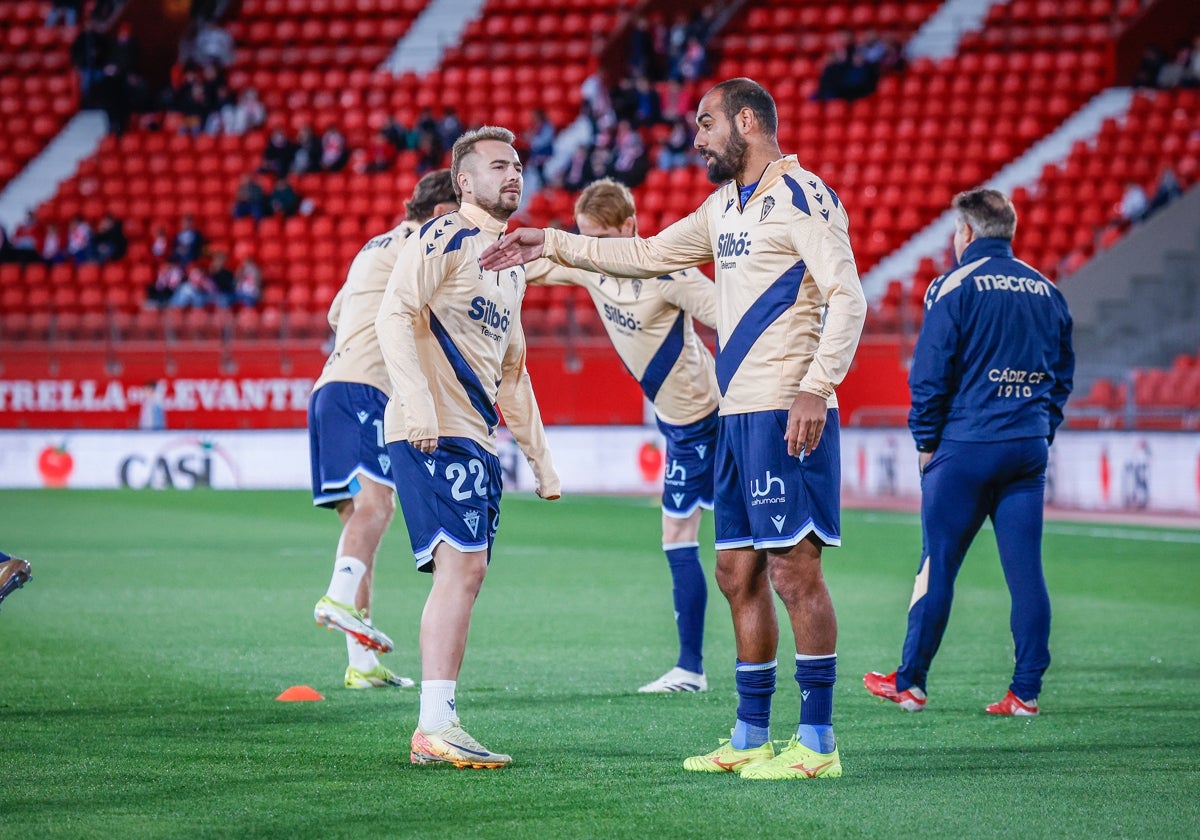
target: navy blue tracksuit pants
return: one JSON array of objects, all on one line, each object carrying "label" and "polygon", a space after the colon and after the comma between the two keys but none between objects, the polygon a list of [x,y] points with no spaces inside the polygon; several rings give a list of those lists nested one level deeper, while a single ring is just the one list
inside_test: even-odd
[{"label": "navy blue tracksuit pants", "polygon": [[909,612],[902,666],[897,671],[896,684],[899,691],[914,685],[924,690],[930,665],[939,647],[951,610],[955,579],[968,549],[987,516],[993,521],[1002,568],[1012,599],[1010,626],[1015,645],[1016,664],[1010,690],[1024,701],[1038,698],[1044,673],[1050,664],[1049,641],[1051,610],[1041,559],[1044,487],[1049,444],[1041,437],[1005,441],[981,442],[941,441],[922,476],[922,521],[924,552]]}]

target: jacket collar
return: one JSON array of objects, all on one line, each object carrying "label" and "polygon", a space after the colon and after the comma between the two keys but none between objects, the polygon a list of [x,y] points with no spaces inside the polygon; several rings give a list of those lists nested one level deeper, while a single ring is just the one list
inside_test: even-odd
[{"label": "jacket collar", "polygon": [[458,212],[465,220],[486,233],[497,237],[507,229],[507,222],[498,220],[479,206],[468,203],[462,203]]},{"label": "jacket collar", "polygon": [[974,240],[964,249],[961,259],[957,262],[960,266],[976,260],[987,257],[1001,257],[1014,258],[1011,240],[985,237]]}]

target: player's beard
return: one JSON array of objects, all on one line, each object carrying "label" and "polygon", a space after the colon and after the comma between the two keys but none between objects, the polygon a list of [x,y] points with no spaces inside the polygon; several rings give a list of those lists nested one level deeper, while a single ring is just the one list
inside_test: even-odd
[{"label": "player's beard", "polygon": [[727,147],[719,153],[711,149],[707,150],[707,174],[710,181],[714,184],[719,185],[734,178],[744,170],[746,159],[748,155],[748,143],[739,135],[735,132],[731,132]]},{"label": "player's beard", "polygon": [[520,205],[521,193],[517,193],[514,200],[513,195],[498,191],[496,195],[488,199],[477,196],[475,200],[476,204],[494,218],[501,221],[507,221]]}]

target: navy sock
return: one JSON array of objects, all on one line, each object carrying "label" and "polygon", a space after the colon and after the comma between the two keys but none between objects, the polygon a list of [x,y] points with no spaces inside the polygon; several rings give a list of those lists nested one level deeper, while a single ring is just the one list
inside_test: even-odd
[{"label": "navy sock", "polygon": [[735,677],[739,700],[737,711],[737,722],[734,729],[732,746],[737,749],[746,749],[759,746],[769,740],[769,725],[772,696],[775,690],[777,664],[775,660],[764,663],[747,663],[739,660],[736,664]]},{"label": "navy sock", "polygon": [[827,656],[807,657],[797,654],[795,678],[801,689],[800,723],[797,732],[797,739],[805,746],[818,752],[827,753],[832,751],[835,744],[832,729],[833,690],[836,679],[836,654]]},{"label": "navy sock", "polygon": [[707,588],[705,574],[700,562],[698,543],[679,543],[664,546],[673,582],[673,598],[675,618],[679,637],[680,650],[677,666],[695,673],[703,673],[702,654]]}]

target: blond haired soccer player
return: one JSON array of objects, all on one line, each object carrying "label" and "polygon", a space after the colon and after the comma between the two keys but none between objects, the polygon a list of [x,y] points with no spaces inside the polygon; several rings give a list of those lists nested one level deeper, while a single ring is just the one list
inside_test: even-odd
[{"label": "blond haired soccer player", "polygon": [[458,208],[448,169],[428,173],[418,182],[411,200],[406,203],[407,218],[395,228],[368,241],[352,262],[345,282],[332,303],[328,318],[336,334],[334,347],[316,384],[309,403],[308,420],[314,505],[335,508],[343,525],[336,552],[333,573],[325,595],[317,603],[313,613],[318,624],[345,632],[349,662],[344,676],[347,689],[414,685],[411,679],[397,676],[380,663],[375,653],[392,650],[392,640],[373,626],[370,620],[374,561],[383,536],[395,514],[394,484],[383,436],[384,411],[391,388],[375,331],[375,320],[386,284],[404,242],[420,223]]},{"label": "blond haired soccer player", "polygon": [[[866,303],[850,245],[847,214],[836,194],[793,156],[782,156],[777,139],[777,110],[769,92],[751,79],[723,81],[707,92],[698,106],[696,146],[717,189],[695,212],[651,238],[593,239],[551,230],[517,229],[484,255],[482,266],[490,271],[541,257],[618,276],[646,277],[715,260],[718,310],[716,373],[721,396],[716,471],[717,580],[731,607],[737,651],[735,678],[740,699],[732,739],[706,755],[686,758],[684,768],[702,772],[738,772],[745,779],[801,779],[841,776],[842,767],[832,728],[832,701],[836,670],[837,621],[821,567],[822,547],[840,545],[840,455],[836,388],[849,369],[865,321]],[[778,633],[772,589],[785,604],[795,640],[795,675],[800,688],[800,724],[786,748],[775,756],[769,733],[770,705],[775,686]]]},{"label": "blond haired soccer player", "polygon": [[526,347],[519,314],[526,283],[523,268],[484,272],[477,261],[486,246],[500,237],[521,199],[524,178],[511,131],[489,125],[463,134],[453,145],[451,172],[461,209],[428,223],[406,244],[389,279],[376,326],[392,387],[384,425],[393,473],[418,570],[432,573],[432,584],[420,622],[422,674],[419,723],[412,737],[410,757],[413,763],[447,762],[459,767],[501,768],[512,758],[486,749],[461,726],[454,694],[465,651],[472,610],[486,574],[499,521],[502,479],[495,434],[501,408],[508,428],[529,461],[541,498],[556,499],[561,491],[525,362]]},{"label": "blond haired soccer player", "polygon": [[[666,440],[664,484],[662,494],[662,545],[671,574],[679,650],[676,665],[657,679],[639,688],[642,693],[707,691],[702,655],[707,586],[699,554],[698,534],[702,509],[713,509],[713,465],[716,446],[718,393],[713,357],[694,331],[693,318],[715,327],[716,307],[714,283],[698,271],[686,270],[652,279],[612,277],[541,260],[526,266],[529,284],[575,285],[587,289],[622,362],[654,406],[657,423]],[[606,178],[587,185],[575,204],[575,221],[582,234],[602,238],[635,236],[638,228],[633,195],[624,185]]]}]

